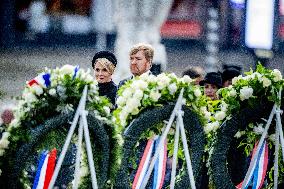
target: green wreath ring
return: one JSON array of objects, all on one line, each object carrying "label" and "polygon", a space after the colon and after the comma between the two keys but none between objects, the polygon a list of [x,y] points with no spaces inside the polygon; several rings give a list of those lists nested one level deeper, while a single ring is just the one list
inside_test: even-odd
[{"label": "green wreath ring", "polygon": [[[115,184],[115,188],[121,188],[125,189],[130,188],[128,168],[129,159],[135,146],[139,140],[140,137],[146,130],[151,128],[162,121],[169,118],[174,108],[174,105],[163,105],[165,106],[148,109],[139,115],[129,126],[124,134],[123,156],[121,164],[121,168],[118,172]],[[191,151],[191,159],[193,167],[193,171],[195,179],[198,180],[200,176],[201,172],[202,160],[205,145],[205,141],[203,129],[198,118],[198,115],[193,112],[187,107],[183,106],[184,116],[183,118],[185,130],[190,134],[189,144]],[[190,182],[186,171],[181,177],[180,182],[177,182],[175,188],[184,188],[184,186],[190,186]]]},{"label": "green wreath ring", "polygon": [[[22,171],[24,170],[28,160],[29,160],[29,154],[33,152],[37,145],[41,143],[44,136],[48,134],[52,130],[60,129],[60,127],[64,127],[73,117],[73,112],[68,114],[62,114],[53,117],[49,119],[34,129],[29,130],[31,138],[30,138],[29,142],[22,144],[17,144],[16,152],[10,153],[9,159],[10,163],[7,163],[3,168],[3,172],[6,173],[1,175],[0,185],[4,188],[24,188],[20,182],[20,176]],[[92,143],[93,155],[97,156],[95,164],[97,175],[98,184],[99,188],[104,187],[107,181],[109,168],[110,156],[110,145],[109,136],[106,131],[105,125],[100,121],[92,114],[88,114],[87,119],[91,137],[94,139]],[[91,187],[91,183],[89,183]]]},{"label": "green wreath ring", "polygon": [[234,137],[238,130],[244,130],[249,123],[253,123],[263,118],[267,118],[271,112],[273,104],[265,100],[262,100],[257,104],[252,107],[247,107],[242,109],[229,120],[226,121],[220,129],[217,135],[216,143],[215,143],[211,161],[210,165],[212,170],[212,174],[213,182],[214,186],[219,189],[235,189],[235,186],[241,182],[244,178],[249,165],[247,158],[243,156],[237,148],[238,145]]}]

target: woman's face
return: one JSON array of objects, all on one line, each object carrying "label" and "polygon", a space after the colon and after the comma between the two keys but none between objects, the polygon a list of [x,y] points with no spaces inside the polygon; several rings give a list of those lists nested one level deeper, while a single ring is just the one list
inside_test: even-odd
[{"label": "woman's face", "polygon": [[112,74],[99,62],[98,61],[95,65],[94,70],[95,77],[98,82],[99,83],[103,83],[110,82],[111,80]]},{"label": "woman's face", "polygon": [[217,86],[213,84],[205,83],[204,88],[205,95],[211,98],[211,100],[216,100],[218,99],[216,93],[218,89],[218,88]]}]

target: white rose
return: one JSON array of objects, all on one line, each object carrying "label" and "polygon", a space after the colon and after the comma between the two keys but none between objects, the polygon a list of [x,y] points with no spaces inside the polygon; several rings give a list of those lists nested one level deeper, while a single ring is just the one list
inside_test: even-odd
[{"label": "white rose", "polygon": [[106,114],[110,114],[110,108],[106,106],[103,107],[103,108],[106,113]]},{"label": "white rose", "polygon": [[63,74],[73,74],[75,67],[71,65],[67,64],[65,65],[60,68],[60,72]]},{"label": "white rose", "polygon": [[131,88],[127,88],[122,92],[122,96],[125,98],[128,98],[132,96],[133,92]]},{"label": "white rose", "polygon": [[141,99],[143,96],[143,91],[139,89],[137,89],[134,93],[133,97],[137,99]]},{"label": "white rose", "polygon": [[262,78],[263,87],[269,87],[271,84],[271,80],[265,77]]},{"label": "white rose", "polygon": [[244,99],[248,99],[252,96],[253,92],[253,89],[250,87],[247,86],[243,87],[240,91],[240,97],[241,101],[246,100]]},{"label": "white rose", "polygon": [[131,113],[133,115],[137,115],[139,113],[139,109],[138,108],[134,108]]},{"label": "white rose", "polygon": [[217,111],[219,112],[216,112],[215,116],[216,120],[220,121],[224,119],[226,115],[225,112],[221,111]]},{"label": "white rose", "polygon": [[263,133],[264,129],[262,126],[263,125],[258,125],[258,126],[253,128],[253,130],[256,134],[261,135]]},{"label": "white rose", "polygon": [[132,85],[134,89],[142,89],[143,90],[147,88],[148,87],[148,83],[142,80],[138,80],[134,82],[133,81]]},{"label": "white rose", "polygon": [[200,97],[202,94],[199,88],[197,88],[194,90],[194,94],[196,97]]},{"label": "white rose", "polygon": [[235,85],[238,81],[238,80],[242,78],[241,74],[240,76],[236,77],[235,76],[232,80],[232,85]]},{"label": "white rose", "polygon": [[25,92],[23,96],[25,101],[29,103],[31,103],[37,100],[37,98],[33,93],[29,92],[26,93]]},{"label": "white rose", "polygon": [[3,156],[5,151],[4,149],[0,149],[0,156]]},{"label": "white rose", "polygon": [[50,89],[48,93],[52,96],[56,96],[56,89],[52,88],[53,89]]},{"label": "white rose", "polygon": [[203,113],[205,118],[208,120],[211,118],[211,113],[208,111],[206,111]]},{"label": "white rose", "polygon": [[35,92],[36,95],[39,96],[42,94],[43,94],[43,88],[41,86],[37,85],[32,85],[31,88],[32,91]]},{"label": "white rose", "polygon": [[226,112],[228,107],[228,104],[223,101],[222,100],[221,107],[221,111],[222,111]]},{"label": "white rose", "polygon": [[231,89],[229,92],[229,96],[233,97],[236,96],[237,93],[235,89]]},{"label": "white rose", "polygon": [[5,149],[7,149],[10,142],[6,139],[3,139],[3,137],[0,141],[0,148]]},{"label": "white rose", "polygon": [[191,83],[193,81],[188,75],[184,75],[182,78],[184,82],[189,83]]},{"label": "white rose", "polygon": [[206,134],[207,134],[214,130],[214,125],[212,123],[208,123],[204,128],[205,135]]},{"label": "white rose", "polygon": [[177,90],[177,88],[176,83],[173,83],[169,85],[168,88],[171,95],[173,95]]},{"label": "white rose", "polygon": [[274,69],[272,72],[272,73],[274,76],[273,80],[276,82],[282,79],[282,75],[280,71],[278,69]]},{"label": "white rose", "polygon": [[7,140],[9,138],[10,134],[9,132],[3,132],[2,134],[2,138],[0,139],[4,139]]},{"label": "white rose", "polygon": [[125,105],[126,101],[126,99],[124,97],[120,96],[117,98],[117,102],[116,100],[117,105],[121,107],[121,106]]},{"label": "white rose", "polygon": [[236,138],[240,138],[242,135],[243,134],[239,131],[233,136]]},{"label": "white rose", "polygon": [[157,102],[161,96],[161,94],[157,91],[151,91],[149,97],[155,102]]}]

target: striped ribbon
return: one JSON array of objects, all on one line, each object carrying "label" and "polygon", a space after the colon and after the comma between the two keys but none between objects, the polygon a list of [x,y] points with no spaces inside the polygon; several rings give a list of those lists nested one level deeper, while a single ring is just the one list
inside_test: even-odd
[{"label": "striped ribbon", "polygon": [[139,189],[142,183],[142,181],[144,177],[145,176],[149,166],[150,160],[151,158],[154,145],[154,141],[153,139],[149,139],[148,141],[141,160],[136,174],[134,180],[132,187],[132,189]]},{"label": "striped ribbon", "polygon": [[48,151],[43,151],[40,156],[40,161],[39,159],[38,167],[32,189],[47,189],[49,185],[51,178],[52,177],[56,161],[56,156],[57,152],[56,149],[53,149],[49,154]]},{"label": "striped ribbon", "polygon": [[[138,169],[133,182],[132,189],[140,189],[141,187],[142,182],[147,172],[154,152],[155,152],[160,140],[160,137],[157,136],[152,139],[149,139],[148,141],[141,160],[139,164]],[[153,185],[152,189],[161,189],[163,185],[165,176],[166,169],[167,153],[167,145],[165,141],[162,147],[163,149],[160,150],[159,156],[155,163],[154,170]]]},{"label": "striped ribbon", "polygon": [[[164,144],[161,149],[159,154],[158,159],[155,163],[154,172],[153,185],[153,189],[161,189],[163,185],[165,177],[166,168],[167,156],[167,145],[165,141]],[[155,139],[155,148],[157,147],[160,140],[160,136],[156,141]],[[159,149],[154,149],[157,150]]]},{"label": "striped ribbon", "polygon": [[[253,186],[252,189],[260,189],[262,186],[263,185],[267,169],[268,161],[268,146],[266,141],[264,141],[262,145],[256,161],[255,162],[252,169],[253,170],[249,176],[247,183],[245,183],[241,182],[240,184],[236,186],[237,189],[241,189],[243,184],[245,184],[245,189],[252,183]],[[258,143],[259,142],[257,142],[253,150],[251,161],[254,158]]]}]

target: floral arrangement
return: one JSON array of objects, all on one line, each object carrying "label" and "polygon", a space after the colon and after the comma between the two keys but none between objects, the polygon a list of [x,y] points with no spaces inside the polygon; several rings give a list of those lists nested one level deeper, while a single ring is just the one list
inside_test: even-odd
[{"label": "floral arrangement", "polygon": [[[220,140],[221,134],[219,135],[219,139],[217,143],[217,129],[223,124],[230,121],[235,113],[247,107],[253,107],[261,103],[262,101],[271,102],[271,104],[276,103],[280,105],[281,101],[278,96],[278,93],[282,90],[284,83],[281,72],[277,69],[271,70],[265,68],[259,64],[255,72],[251,71],[245,73],[245,76],[240,76],[233,78],[231,86],[218,90],[218,94],[221,100],[219,101],[217,106],[214,107],[215,112],[211,118],[212,122],[207,125],[209,128],[207,132],[207,138],[209,142],[208,148],[209,154],[208,163],[210,163],[211,159],[213,153],[217,153],[214,149],[215,146],[221,146],[221,144],[215,144],[222,141]],[[253,149],[254,145],[260,138],[263,129],[261,124],[255,125],[251,123],[243,130],[239,130],[234,133],[235,137],[240,140],[239,148],[243,149],[246,156],[250,155]],[[270,148],[272,148],[273,140],[274,133],[269,133],[271,134],[268,138]],[[225,129],[221,131],[222,135],[226,135],[225,130],[228,132],[233,132],[233,127],[232,130],[228,131]],[[218,119],[218,114],[221,114],[220,118],[224,119]],[[268,107],[259,107],[263,110]],[[229,126],[233,124],[229,123]],[[270,180],[273,178],[270,176]]]},{"label": "floral arrangement", "polygon": [[179,79],[174,73],[168,74],[163,73],[157,76],[152,75],[144,74],[129,81],[119,89],[118,93],[117,104],[117,109],[113,113],[113,121],[117,124],[123,129],[129,124],[130,120],[132,120],[143,110],[149,107],[158,106],[170,102],[174,102],[177,98],[179,94],[181,89],[184,88],[184,102],[195,111],[199,113],[201,112],[200,109],[206,109],[206,97],[202,93],[199,86],[194,85],[192,80],[189,76],[185,76]]},{"label": "floral arrangement", "polygon": [[[97,83],[90,74],[90,70],[85,71],[77,66],[67,65],[54,69],[46,69],[35,78],[27,82],[22,95],[19,100],[14,113],[15,114],[15,118],[3,134],[0,143],[0,159],[5,158],[7,152],[12,152],[16,150],[18,143],[25,143],[29,141],[31,137],[30,134],[30,130],[35,128],[47,119],[63,113],[72,113],[77,106],[81,97],[83,89],[87,84],[88,88],[88,92],[86,105],[86,109],[94,113],[97,119],[102,121],[109,122],[111,116],[110,111],[111,104],[107,98],[99,96]],[[1,159],[0,164],[0,169],[4,162]]]},{"label": "floral arrangement", "polygon": [[[155,135],[161,134],[164,124],[160,125],[164,120],[168,119],[173,108],[173,105],[176,101],[182,88],[184,88],[183,99],[185,106],[182,110],[189,109],[197,115],[197,119],[193,119],[193,117],[184,117],[184,121],[185,127],[189,130],[195,130],[187,133],[203,136],[203,127],[194,126],[192,119],[202,126],[206,121],[204,113],[200,109],[207,110],[206,104],[207,106],[206,97],[202,93],[202,89],[198,86],[194,84],[193,80],[189,76],[185,76],[179,79],[175,74],[169,74],[163,73],[157,76],[144,74],[129,81],[118,90],[117,108],[113,113],[113,121],[122,131],[125,130],[124,135],[124,157],[122,162],[122,166],[119,179],[116,179],[125,187],[130,181],[124,177],[130,174],[125,171],[131,160],[133,167],[137,167],[136,160],[137,160],[136,153],[134,155],[127,149],[130,149],[142,142],[151,138]],[[204,142],[195,138],[190,142],[196,149],[194,160],[196,163],[195,172],[198,176],[199,166],[202,161]],[[167,147],[169,152],[168,157],[171,157],[174,149],[174,129],[172,128],[167,138],[168,142]],[[179,181],[186,182],[185,170],[183,166],[181,171],[177,176]],[[184,162],[184,155],[180,146],[178,154],[179,159]],[[128,159],[133,156],[132,160]],[[146,122],[149,124],[142,124]]]}]

